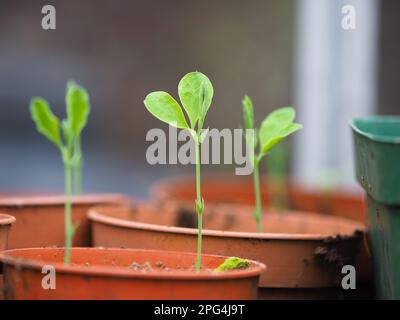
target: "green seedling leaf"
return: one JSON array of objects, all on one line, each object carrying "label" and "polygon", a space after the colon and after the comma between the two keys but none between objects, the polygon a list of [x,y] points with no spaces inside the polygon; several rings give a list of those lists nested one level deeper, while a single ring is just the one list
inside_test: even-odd
[{"label": "green seedling leaf", "polygon": [[245,95],[242,101],[243,109],[244,128],[247,129],[253,129],[254,127],[254,117],[253,104],[249,96]]},{"label": "green seedling leaf", "polygon": [[274,132],[272,129],[270,133],[262,132],[260,129],[260,142],[263,138],[262,144],[262,148],[261,151],[262,155],[264,155],[274,146],[291,134],[301,129],[302,129],[302,125],[296,123],[290,124],[286,127],[281,129],[277,128]]},{"label": "green seedling leaf", "polygon": [[282,140],[291,134],[301,129],[302,125],[293,122],[295,115],[295,110],[290,107],[285,107],[274,111],[269,115],[266,118],[262,123],[259,131],[260,153],[261,155],[265,155],[270,149]]},{"label": "green seedling leaf", "polygon": [[90,111],[89,97],[85,89],[75,83],[70,81],[67,86],[66,100],[67,114],[67,122],[66,127],[68,126],[74,136],[79,136],[81,132],[86,125],[88,116]]},{"label": "green seedling leaf", "polygon": [[61,148],[60,131],[60,127],[58,118],[53,114],[46,100],[39,98],[32,98],[30,105],[31,116],[36,125],[37,130],[48,139],[54,143],[57,147]]},{"label": "green seedling leaf", "polygon": [[225,261],[216,268],[213,270],[218,272],[225,271],[236,270],[247,269],[250,267],[250,263],[248,260],[235,257],[232,257],[225,259]]},{"label": "green seedling leaf", "polygon": [[248,95],[245,95],[242,101],[243,111],[244,129],[246,130],[245,137],[247,144],[249,144],[253,149],[252,151],[256,148],[257,144],[257,136],[256,131],[254,128],[254,116],[253,105],[252,101]]},{"label": "green seedling leaf", "polygon": [[153,92],[147,95],[144,101],[144,103],[148,111],[160,120],[167,123],[172,126],[183,129],[188,129],[189,127],[187,123],[184,115],[180,106],[176,100],[172,96],[166,92],[160,91],[156,91],[158,92]]},{"label": "green seedling leaf", "polygon": [[284,126],[293,122],[296,114],[294,108],[290,107],[282,107],[273,111],[268,115],[264,121],[267,121],[273,123],[278,123],[282,125],[280,126]]},{"label": "green seedling leaf", "polygon": [[205,116],[211,104],[213,95],[213,87],[209,78],[202,73],[197,71],[186,74],[179,83],[178,88],[178,93],[183,107],[188,115],[190,122],[192,128],[194,128],[198,120],[201,119],[204,121]]},{"label": "green seedling leaf", "polygon": [[210,93],[208,89],[207,84],[205,80],[203,80],[201,84],[199,98],[199,114],[198,127],[201,129],[203,125],[209,106],[210,108],[211,99],[209,96]]}]

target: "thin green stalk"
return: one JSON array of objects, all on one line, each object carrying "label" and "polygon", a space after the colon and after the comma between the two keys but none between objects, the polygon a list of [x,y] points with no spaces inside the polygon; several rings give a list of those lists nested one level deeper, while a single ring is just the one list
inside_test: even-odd
[{"label": "thin green stalk", "polygon": [[81,144],[81,140],[79,135],[75,140],[74,151],[74,157],[76,157],[73,167],[73,174],[74,194],[78,195],[82,193],[82,159]]},{"label": "thin green stalk", "polygon": [[65,207],[65,217],[64,215],[65,221],[65,244],[64,263],[69,264],[71,260],[71,252],[73,233],[73,228],[71,214],[71,196],[72,192],[71,183],[72,176],[71,171],[71,164],[68,159],[65,163],[65,192],[66,196]]},{"label": "thin green stalk", "polygon": [[262,210],[261,205],[261,193],[260,186],[259,167],[259,163],[256,159],[254,162],[253,181],[254,182],[255,200],[256,204],[254,213],[254,217],[257,223],[258,228],[258,232],[262,232],[261,211]]},{"label": "thin green stalk", "polygon": [[198,217],[198,239],[197,254],[197,258],[195,268],[196,271],[199,271],[201,266],[202,239],[202,219],[203,203],[201,195],[201,191],[200,170],[201,163],[200,161],[201,157],[200,156],[200,136],[199,133],[195,142],[196,144],[196,191],[197,195],[196,206]]}]

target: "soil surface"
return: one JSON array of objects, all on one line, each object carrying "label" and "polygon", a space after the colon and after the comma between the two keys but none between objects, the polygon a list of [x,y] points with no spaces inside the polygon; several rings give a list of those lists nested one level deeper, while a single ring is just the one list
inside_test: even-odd
[{"label": "soil surface", "polygon": [[159,271],[169,271],[169,268],[164,265],[163,262],[159,261],[158,260],[155,264],[155,265],[152,266],[150,262],[145,262],[142,264],[135,262],[134,262],[128,267],[132,270],[136,271],[140,271],[149,272],[154,270]]},{"label": "soil surface", "polygon": [[[193,272],[195,271],[195,267],[194,265],[189,267],[184,267],[168,268],[162,261],[158,261],[154,264],[149,263],[151,262],[145,261],[147,262],[141,263],[133,262],[129,267],[130,270],[137,271],[145,272],[160,271],[168,272],[171,271],[188,271]],[[201,267],[201,271],[210,272],[214,272],[214,270],[213,269]]]}]

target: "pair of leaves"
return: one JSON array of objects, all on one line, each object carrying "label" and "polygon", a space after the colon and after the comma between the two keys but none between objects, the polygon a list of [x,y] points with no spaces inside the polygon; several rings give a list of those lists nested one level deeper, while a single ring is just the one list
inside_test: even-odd
[{"label": "pair of leaves", "polygon": [[209,78],[200,72],[195,72],[187,73],[180,81],[178,85],[178,94],[183,107],[187,114],[191,125],[189,127],[181,107],[177,101],[168,93],[163,91],[159,91],[153,92],[147,95],[144,101],[146,107],[150,113],[160,120],[167,123],[172,126],[183,129],[194,129],[197,123],[201,130],[207,111],[211,105],[213,94],[213,88]]},{"label": "pair of leaves", "polygon": [[[258,138],[260,149],[259,157],[265,156],[270,149],[291,134],[301,129],[302,125],[294,123],[295,115],[295,110],[291,107],[282,107],[270,113],[263,121],[258,131]],[[254,129],[254,114],[253,105],[251,99],[246,95],[242,102],[244,123],[245,129]],[[254,149],[257,144],[257,137],[253,137]],[[245,137],[249,140],[247,136]]]},{"label": "pair of leaves", "polygon": [[72,140],[79,136],[86,125],[88,116],[90,112],[90,108],[89,97],[85,89],[73,82],[68,82],[66,94],[66,108],[67,118],[60,123],[59,119],[54,115],[45,99],[36,97],[31,100],[30,107],[31,116],[36,125],[37,130],[60,149],[62,149],[64,144],[61,138],[61,132],[62,132],[65,143],[68,147],[72,144]]},{"label": "pair of leaves", "polygon": [[262,123],[260,127],[259,133],[260,147],[261,154],[264,155],[274,146],[291,134],[301,129],[302,129],[302,125],[293,122],[295,117],[295,110],[291,107],[284,107],[274,111],[267,116]]}]

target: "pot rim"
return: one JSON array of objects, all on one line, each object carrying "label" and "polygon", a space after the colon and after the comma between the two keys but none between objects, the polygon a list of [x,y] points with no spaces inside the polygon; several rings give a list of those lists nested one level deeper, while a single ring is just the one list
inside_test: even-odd
[{"label": "pot rim", "polygon": [[[121,206],[110,206],[106,207],[100,206],[96,206],[89,209],[87,216],[91,221],[114,226],[132,229],[139,229],[149,231],[153,231],[178,234],[191,235],[197,235],[198,233],[197,229],[193,228],[159,225],[128,220],[120,218],[111,217],[97,211],[100,209],[109,209],[124,208]],[[336,236],[337,234],[328,235],[326,234],[296,234],[274,233],[239,232],[235,231],[226,231],[203,229],[202,232],[203,236],[253,239],[270,241],[271,240],[323,240],[332,236]],[[354,225],[354,232],[350,234],[339,234],[343,237],[347,237],[351,238],[356,236],[357,231],[364,233],[366,229],[362,224],[352,220],[339,217],[327,217],[318,213],[292,211],[309,217],[312,216],[327,220],[339,220]],[[143,208],[143,205],[137,205],[136,208]]]},{"label": "pot rim", "polygon": [[[8,196],[0,197],[0,207],[14,207],[19,208],[27,206],[32,207],[41,206],[45,206],[64,205],[65,201],[65,195],[58,194],[56,195],[38,195],[16,196]],[[117,193],[110,193],[100,194],[94,193],[96,194],[91,194],[75,195],[71,197],[72,201],[72,205],[76,205],[106,203],[115,203],[115,201],[124,201],[129,202],[130,198],[126,195]]]},{"label": "pot rim", "polygon": [[[156,271],[147,272],[135,271],[127,268],[95,265],[82,268],[82,265],[68,265],[58,262],[50,264],[54,266],[57,273],[72,274],[78,274],[90,276],[119,277],[117,278],[131,278],[175,280],[219,280],[238,279],[259,276],[267,267],[261,262],[247,259],[251,264],[249,269],[234,270],[225,272],[211,272],[201,271],[198,273],[192,271],[182,270],[175,270],[170,272]],[[18,253],[23,253],[29,251],[40,251],[45,250],[60,251],[64,251],[64,248],[22,248],[3,251],[0,254],[0,262],[5,265],[10,265],[14,267],[33,270],[38,270],[41,272],[43,265],[49,263],[44,260],[35,260],[18,257]],[[87,251],[87,255],[95,251],[113,251],[116,255],[120,252],[139,252],[159,255],[161,260],[161,256],[169,255],[190,256],[195,262],[196,253],[156,250],[117,248],[89,247],[73,247],[71,253],[79,251]],[[202,254],[202,257],[206,257],[219,259],[228,257],[218,255]]]},{"label": "pot rim", "polygon": [[0,213],[0,226],[10,225],[14,223],[16,220],[17,219],[13,216],[6,214],[4,214]]}]

